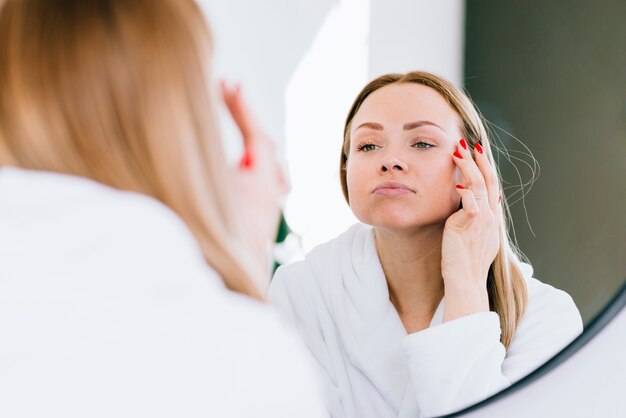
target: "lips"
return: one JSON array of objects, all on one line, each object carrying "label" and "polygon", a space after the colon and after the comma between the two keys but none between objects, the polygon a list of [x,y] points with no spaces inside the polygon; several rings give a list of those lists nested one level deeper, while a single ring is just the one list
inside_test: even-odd
[{"label": "lips", "polygon": [[392,181],[382,183],[375,188],[373,192],[374,194],[392,196],[402,195],[404,194],[415,193],[415,191],[408,186],[400,182]]}]

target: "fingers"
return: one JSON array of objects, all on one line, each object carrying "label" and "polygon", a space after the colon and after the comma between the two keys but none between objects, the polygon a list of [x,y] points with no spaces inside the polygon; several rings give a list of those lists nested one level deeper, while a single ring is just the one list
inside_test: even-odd
[{"label": "fingers", "polygon": [[497,208],[499,193],[498,178],[494,167],[492,167],[479,144],[476,145],[473,159],[466,140],[462,139],[457,144],[457,149],[452,158],[469,184],[465,187],[472,191],[475,199],[479,205],[486,203],[493,211]]},{"label": "fingers", "polygon": [[223,100],[231,115],[242,135],[245,147],[248,148],[255,135],[254,135],[257,130],[257,125],[248,108],[243,98],[239,84],[232,86],[227,85],[225,81],[221,81],[220,86]]},{"label": "fingers", "polygon": [[475,150],[474,156],[476,164],[482,174],[486,186],[489,205],[495,212],[500,201],[500,191],[498,175],[496,169],[489,161],[481,145],[477,143],[474,148]]},{"label": "fingers", "polygon": [[472,218],[478,214],[480,210],[478,202],[472,190],[467,189],[460,185],[457,185],[456,188],[461,198],[462,206],[463,208],[456,214],[460,215],[457,218],[458,226],[462,228],[466,226],[470,222]]}]

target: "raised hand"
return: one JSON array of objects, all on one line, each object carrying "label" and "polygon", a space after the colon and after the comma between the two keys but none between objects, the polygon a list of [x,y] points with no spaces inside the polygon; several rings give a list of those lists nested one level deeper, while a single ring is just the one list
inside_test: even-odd
[{"label": "raised hand", "polygon": [[243,98],[240,85],[230,86],[222,81],[221,86],[223,100],[239,130],[242,136],[244,148],[244,152],[239,164],[234,170],[235,183],[237,188],[237,195],[240,200],[240,214],[245,232],[253,247],[257,262],[266,274],[268,282],[260,284],[262,288],[269,283],[269,272],[268,255],[269,247],[276,235],[280,212],[279,203],[281,197],[290,190],[284,174],[277,160],[274,142],[267,137],[253,116]]},{"label": "raised hand", "polygon": [[464,177],[466,183],[457,185],[457,190],[461,198],[462,208],[447,219],[444,230],[442,244],[442,273],[445,289],[445,302],[444,321],[473,313],[490,310],[487,290],[487,278],[490,267],[500,247],[499,230],[502,217],[499,206],[500,194],[497,172],[489,162],[480,144],[475,144],[474,159],[465,140],[461,139],[452,158]]}]

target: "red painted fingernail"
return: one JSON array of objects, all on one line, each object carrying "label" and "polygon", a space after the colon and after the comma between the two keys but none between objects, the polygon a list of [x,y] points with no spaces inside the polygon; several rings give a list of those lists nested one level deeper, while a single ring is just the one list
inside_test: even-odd
[{"label": "red painted fingernail", "polygon": [[474,147],[475,147],[475,151],[476,150],[481,154],[483,154],[483,149],[480,144],[476,143]]},{"label": "red painted fingernail", "polygon": [[463,159],[463,156],[457,151],[456,151],[452,154],[456,157],[460,159]]},{"label": "red painted fingernail", "polygon": [[456,185],[456,188],[459,189],[465,189],[465,187],[461,185]]},{"label": "red painted fingernail", "polygon": [[246,150],[244,153],[240,162],[240,168],[243,169],[247,170],[251,168],[253,164],[253,160],[251,155],[249,151]]},{"label": "red painted fingernail", "polygon": [[502,199],[502,197],[503,196],[499,195],[499,199],[498,203],[501,203]]},{"label": "red painted fingernail", "polygon": [[463,149],[467,150],[467,144],[466,142],[462,137],[459,142]]}]

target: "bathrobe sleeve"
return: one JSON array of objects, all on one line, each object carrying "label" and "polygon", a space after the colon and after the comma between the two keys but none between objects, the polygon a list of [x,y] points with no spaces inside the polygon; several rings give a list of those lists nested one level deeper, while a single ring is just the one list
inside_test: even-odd
[{"label": "bathrobe sleeve", "polygon": [[499,341],[501,332],[498,315],[494,312],[481,312],[446,322],[406,336],[405,347],[412,381],[421,417],[439,416],[466,407],[495,393],[531,372],[554,355],[581,333],[582,325],[580,314],[571,297],[566,293],[532,278],[527,278],[529,303],[507,351]]}]

